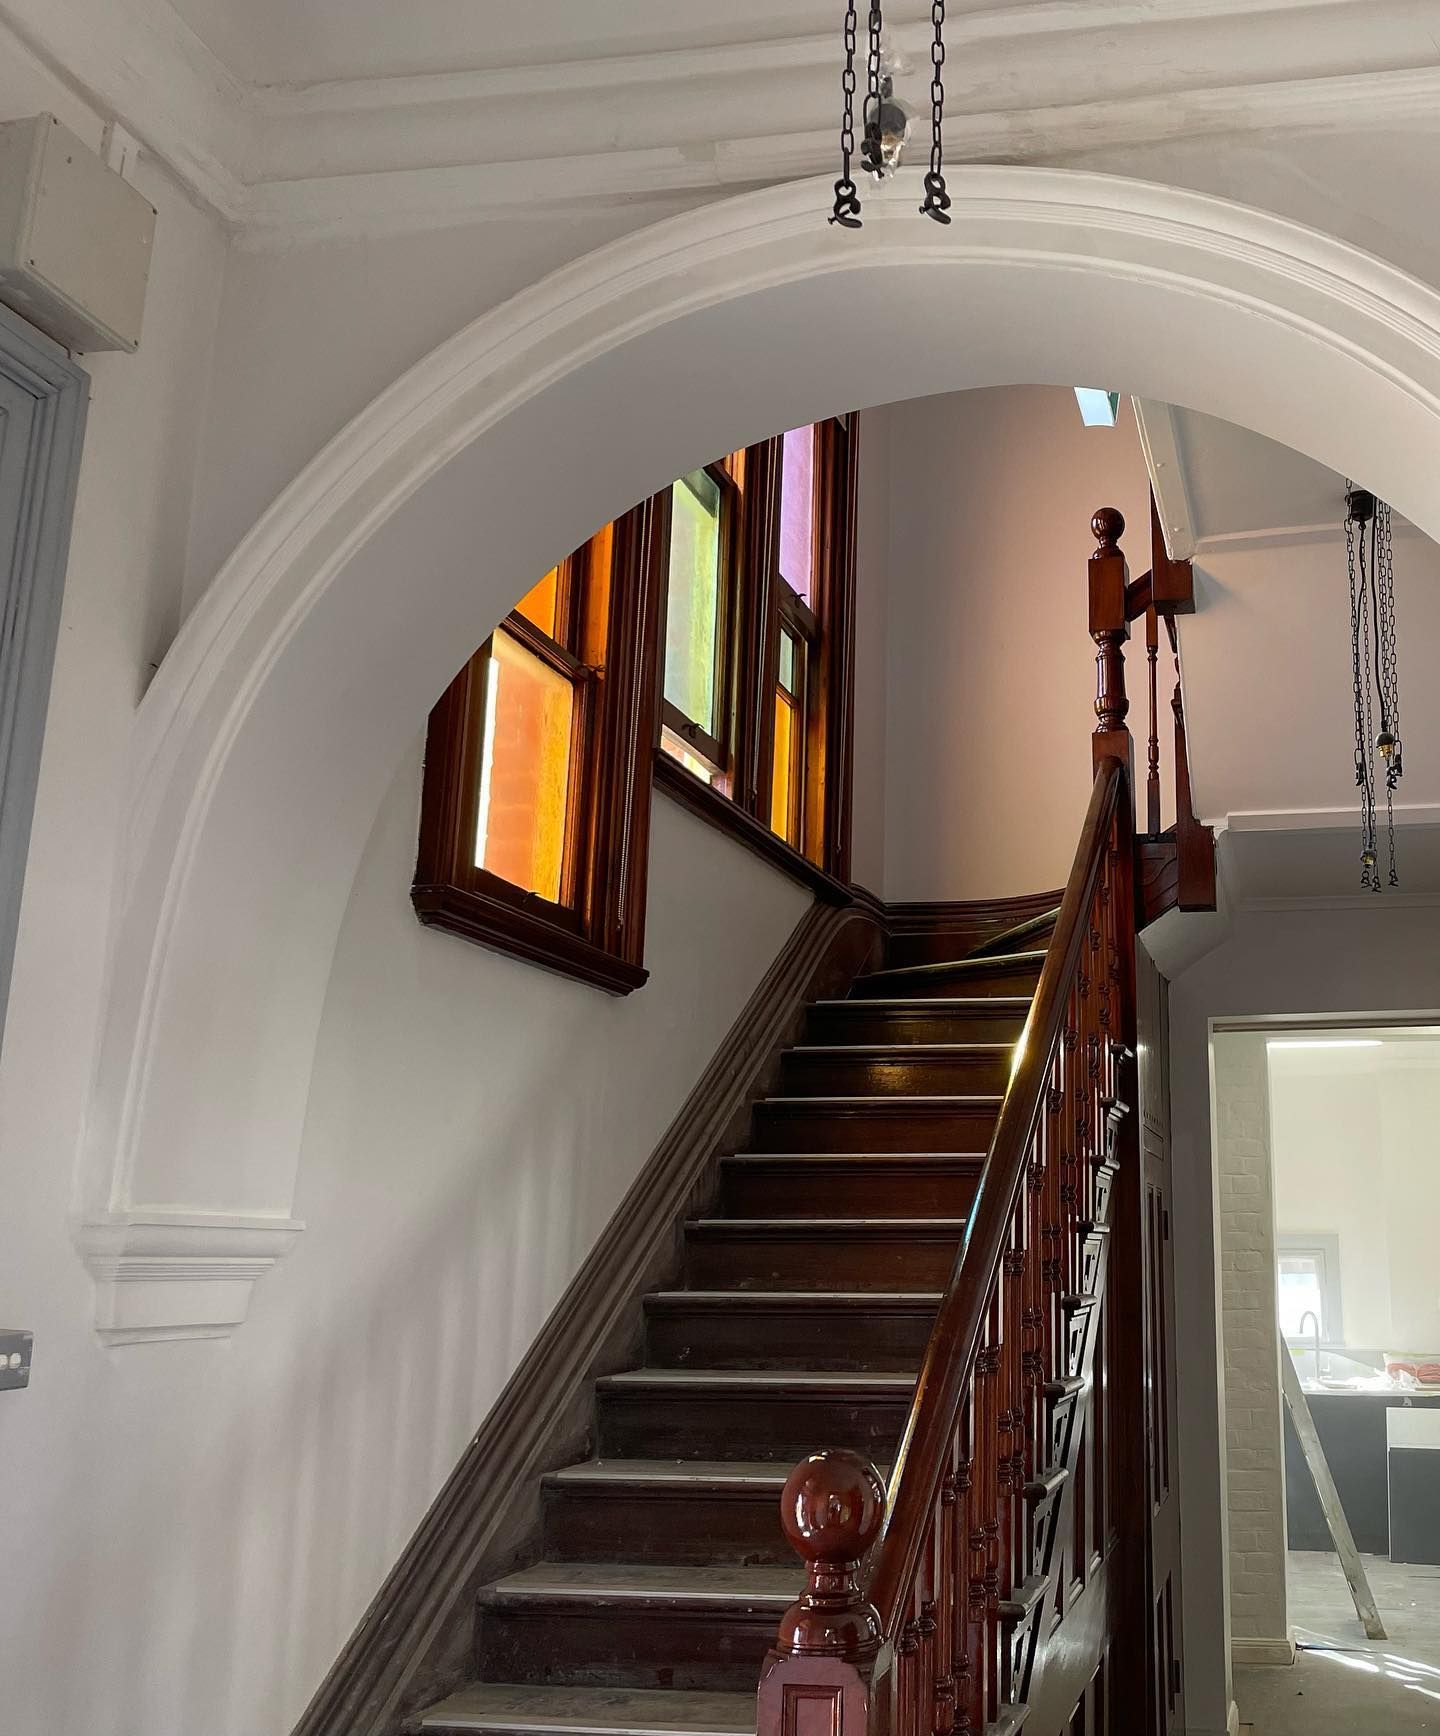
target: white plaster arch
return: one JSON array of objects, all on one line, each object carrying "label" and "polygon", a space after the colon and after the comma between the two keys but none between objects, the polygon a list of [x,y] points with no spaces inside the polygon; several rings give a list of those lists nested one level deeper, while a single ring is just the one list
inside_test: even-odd
[{"label": "white plaster arch", "polygon": [[[604,520],[697,463],[776,428],[848,408],[984,384],[1093,382],[1225,416],[1368,481],[1435,537],[1440,528],[1440,294],[1339,241],[1228,202],[1115,177],[983,167],[954,176],[955,222],[946,230],[919,219],[914,174],[868,198],[863,232],[841,233],[824,223],[829,187],[812,181],[744,196],[665,222],[571,264],[462,331],[386,390],[286,489],[233,554],[175,642],[138,713],[108,989],[82,1162],[84,1242],[97,1273],[135,1278],[186,1246],[208,1261],[249,1254],[257,1271],[284,1246],[315,1038],[340,917],[377,802],[436,694],[534,576]],[[115,1335],[153,1336],[145,1305],[128,1317],[109,1289]]]}]

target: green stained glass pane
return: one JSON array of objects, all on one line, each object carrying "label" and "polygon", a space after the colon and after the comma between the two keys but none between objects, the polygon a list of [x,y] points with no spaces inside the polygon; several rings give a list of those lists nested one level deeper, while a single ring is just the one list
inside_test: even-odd
[{"label": "green stained glass pane", "polygon": [[720,605],[721,551],[721,497],[719,485],[703,470],[687,476],[672,486],[664,696],[690,720],[709,734],[717,736],[716,671]]},{"label": "green stained glass pane", "polygon": [[781,686],[788,692],[795,693],[795,641],[789,632],[782,629],[780,639],[779,678]]}]

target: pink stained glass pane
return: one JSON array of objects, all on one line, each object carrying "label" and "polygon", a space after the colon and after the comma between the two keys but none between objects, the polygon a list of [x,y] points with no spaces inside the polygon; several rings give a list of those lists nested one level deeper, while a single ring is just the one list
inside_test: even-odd
[{"label": "pink stained glass pane", "polygon": [[815,433],[812,425],[786,432],[783,441],[781,492],[780,572],[794,591],[808,603],[811,599],[815,555],[814,542],[814,461]]}]

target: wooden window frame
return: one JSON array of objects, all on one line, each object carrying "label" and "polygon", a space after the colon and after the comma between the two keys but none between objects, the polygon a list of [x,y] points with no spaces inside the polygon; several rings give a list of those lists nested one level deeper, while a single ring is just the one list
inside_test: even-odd
[{"label": "wooden window frame", "polygon": [[[501,625],[529,651],[569,677],[576,688],[562,894],[558,903],[517,886],[473,863],[479,798],[479,756],[490,641],[466,664],[432,712],[427,736],[419,847],[412,901],[421,922],[619,994],[644,984],[644,924],[650,813],[650,758],[658,708],[657,661],[664,578],[657,565],[661,514],[654,499],[633,510],[562,565],[562,610],[555,642],[514,610]],[[609,560],[605,662],[597,671],[578,655],[577,561]],[[587,564],[583,583],[597,583],[595,569]]]},{"label": "wooden window frame", "polygon": [[[816,424],[815,475],[816,543],[812,609],[779,573],[779,517],[783,435],[746,449],[739,534],[731,548],[736,572],[732,615],[731,738],[724,788],[711,787],[680,763],[655,740],[655,779],[667,793],[833,902],[849,899],[853,709],[856,481],[858,461],[858,418],[853,415]],[[782,617],[800,630],[807,643],[802,850],[775,834],[769,826],[773,778],[774,708]]]},{"label": "wooden window frame", "polygon": [[[715,769],[722,781],[727,779],[733,748],[733,722],[732,685],[735,675],[734,639],[728,628],[737,606],[736,583],[739,567],[738,529],[742,521],[742,492],[723,461],[704,466],[702,471],[716,483],[720,499],[720,567],[717,603],[717,634],[714,685],[721,734],[709,733],[664,696],[664,632],[658,653],[661,722]],[[674,488],[685,485],[687,478],[681,478],[656,499],[657,530],[664,553],[661,589],[668,592],[669,539]],[[665,622],[667,601],[661,601],[661,620]]]}]

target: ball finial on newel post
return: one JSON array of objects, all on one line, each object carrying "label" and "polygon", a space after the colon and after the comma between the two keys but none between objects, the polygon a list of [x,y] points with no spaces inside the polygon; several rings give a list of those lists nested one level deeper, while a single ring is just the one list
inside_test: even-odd
[{"label": "ball finial on newel post", "polygon": [[885,1511],[885,1487],[875,1467],[860,1454],[844,1449],[811,1454],[791,1472],[781,1496],[781,1520],[788,1541],[809,1566],[807,1588],[781,1619],[776,1651],[793,1656],[825,1656],[857,1661],[873,1655],[881,1639],[879,1617],[858,1584],[857,1571],[879,1534]]},{"label": "ball finial on newel post", "polygon": [[1124,533],[1126,524],[1122,513],[1115,507],[1100,507],[1092,517],[1092,530],[1096,539],[1096,556],[1101,557],[1118,553],[1120,540]]}]

